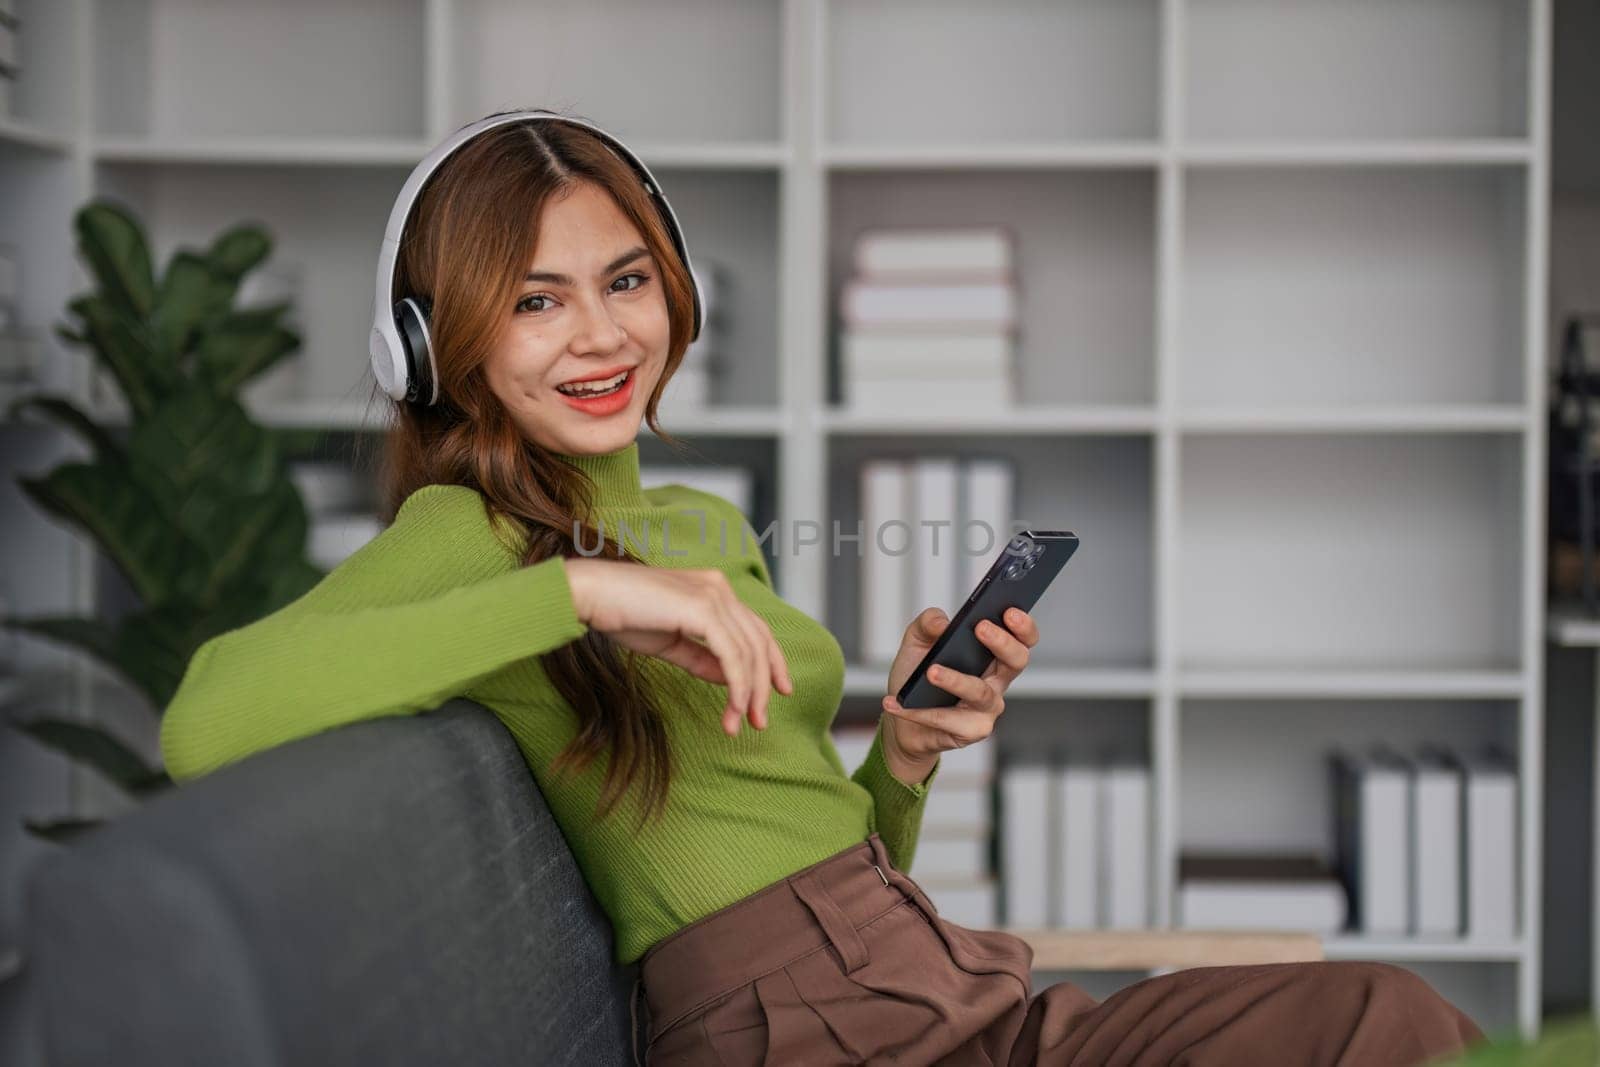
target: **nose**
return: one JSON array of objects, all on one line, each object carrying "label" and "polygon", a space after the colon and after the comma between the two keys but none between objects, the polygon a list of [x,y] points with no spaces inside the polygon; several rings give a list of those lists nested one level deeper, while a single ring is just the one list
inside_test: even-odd
[{"label": "nose", "polygon": [[584,301],[578,310],[576,328],[571,344],[572,350],[576,353],[608,354],[622,347],[628,339],[627,333],[603,297],[594,297]]}]

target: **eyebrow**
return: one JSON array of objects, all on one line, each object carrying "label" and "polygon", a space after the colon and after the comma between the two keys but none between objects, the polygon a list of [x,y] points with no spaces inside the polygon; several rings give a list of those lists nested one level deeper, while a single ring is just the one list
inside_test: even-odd
[{"label": "eyebrow", "polygon": [[[639,258],[648,254],[648,250],[640,245],[624,253],[605,267],[600,274],[609,274]],[[525,277],[525,281],[538,281],[569,286],[573,284],[572,278],[564,274],[548,272],[530,272]]]}]

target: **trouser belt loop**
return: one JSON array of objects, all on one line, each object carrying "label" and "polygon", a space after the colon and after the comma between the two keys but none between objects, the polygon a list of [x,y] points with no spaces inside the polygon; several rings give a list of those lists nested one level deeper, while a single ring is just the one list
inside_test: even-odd
[{"label": "trouser belt loop", "polygon": [[796,894],[813,914],[842,958],[846,974],[867,963],[869,957],[865,943],[849,918],[812,872],[808,872],[791,877],[789,883]]}]

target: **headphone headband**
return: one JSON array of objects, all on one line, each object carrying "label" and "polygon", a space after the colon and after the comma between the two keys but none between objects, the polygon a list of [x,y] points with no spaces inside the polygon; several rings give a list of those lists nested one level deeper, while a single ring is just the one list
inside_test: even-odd
[{"label": "headphone headband", "polygon": [[[438,370],[427,330],[427,309],[409,296],[397,300],[393,293],[401,234],[414,202],[425,183],[444,161],[477,135],[502,125],[533,120],[557,121],[581,127],[594,133],[633,168],[660,209],[666,227],[689,275],[694,307],[694,319],[690,339],[697,339],[705,313],[682,231],[666,197],[643,161],[614,136],[589,122],[538,108],[491,115],[462,127],[439,144],[415,166],[402,187],[391,210],[377,259],[377,283],[369,351],[374,375],[386,394],[396,400],[419,400],[428,406],[438,401]],[[401,331],[410,337],[409,346]]]}]

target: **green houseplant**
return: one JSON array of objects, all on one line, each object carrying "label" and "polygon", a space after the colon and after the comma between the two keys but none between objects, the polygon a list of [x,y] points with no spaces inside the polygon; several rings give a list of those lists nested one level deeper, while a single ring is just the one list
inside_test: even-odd
[{"label": "green houseplant", "polygon": [[[129,407],[126,428],[100,425],[67,398],[40,394],[13,402],[12,414],[29,408],[80,437],[92,450],[86,461],[63,463],[42,476],[19,478],[19,486],[38,506],[88,535],[129,584],[141,605],[118,620],[44,616],[6,619],[6,625],[85,651],[130,682],[160,715],[175,691],[194,651],[209,637],[259,618],[303,593],[324,574],[305,556],[309,516],[288,473],[286,449],[294,443],[251,420],[239,398],[241,386],[299,348],[301,338],[281,321],[290,304],[235,308],[240,280],[268,256],[272,241],[259,225],[245,224],[225,230],[206,250],[178,249],[156,279],[145,234],[136,217],[112,200],[94,200],[80,209],[74,219],[78,251],[97,284],[66,306],[74,321],[56,326],[57,336],[86,350],[112,378]],[[14,724],[38,741],[96,769],[134,796],[170,786],[172,781],[107,732],[58,714],[40,714]],[[94,819],[27,823],[31,832],[59,840],[94,824]]]}]

